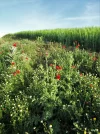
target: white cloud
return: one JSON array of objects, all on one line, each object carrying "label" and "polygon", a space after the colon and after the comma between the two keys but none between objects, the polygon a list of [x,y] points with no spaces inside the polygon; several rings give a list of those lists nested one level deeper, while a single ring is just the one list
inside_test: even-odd
[{"label": "white cloud", "polygon": [[83,16],[87,16],[85,17],[89,18],[91,19],[87,19],[85,22],[86,25],[96,25],[100,26],[100,2],[95,3],[97,2],[93,3],[88,3],[86,7],[86,9],[83,15]]},{"label": "white cloud", "polygon": [[65,10],[61,8],[60,11],[54,13],[48,12],[49,4],[45,9],[41,2],[41,0],[23,0],[19,1],[16,0],[12,1],[16,3],[16,4],[24,2],[34,2],[34,6],[35,5],[31,12],[24,15],[20,17],[20,15],[18,21],[18,22],[15,27],[6,27],[5,29],[1,27],[1,31],[3,31],[6,33],[0,33],[0,37],[1,36],[5,34],[9,32],[7,31],[14,32],[26,30],[37,30],[46,29],[63,28],[79,27],[94,26],[100,26],[100,20],[99,13],[100,8],[99,5],[100,3],[88,3],[85,7],[83,11],[80,16],[68,17],[62,17],[62,9],[63,11]]},{"label": "white cloud", "polygon": [[83,16],[79,17],[73,17],[63,18],[66,20],[89,20],[94,19],[98,19],[100,16]]},{"label": "white cloud", "polygon": [[82,16],[78,16],[65,18],[63,19],[72,23],[71,24],[74,26],[76,25],[77,26],[82,26],[80,27],[85,26],[83,27],[88,26],[100,26],[100,3],[96,2],[98,3],[88,3],[85,8],[82,14],[80,15]]},{"label": "white cloud", "polygon": [[86,6],[86,10],[84,11],[84,15],[89,16],[96,16],[96,15],[100,16],[100,2],[91,3],[89,2]]},{"label": "white cloud", "polygon": [[19,27],[23,27],[27,26],[25,27],[30,27],[35,30],[40,29],[49,29],[58,28],[75,27],[80,27],[91,26],[95,26],[100,25],[99,7],[99,3],[88,3],[85,8],[81,15],[81,16],[70,17],[66,18],[62,18],[59,13],[54,14],[50,14],[46,13],[46,11],[41,8],[39,9],[38,7],[38,12],[35,12],[30,15],[28,15],[24,16],[20,24],[19,23]]}]

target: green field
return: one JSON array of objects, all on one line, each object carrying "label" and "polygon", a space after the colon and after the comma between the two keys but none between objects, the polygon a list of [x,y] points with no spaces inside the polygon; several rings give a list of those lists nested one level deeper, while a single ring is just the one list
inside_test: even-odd
[{"label": "green field", "polygon": [[45,42],[58,42],[64,44],[68,46],[73,46],[73,41],[77,41],[81,44],[80,48],[90,49],[94,51],[100,52],[100,27],[88,27],[84,28],[76,28],[62,29],[46,30],[30,31],[24,31],[13,34],[9,34],[4,36],[5,37],[9,37],[7,38],[12,37],[14,39],[23,39],[36,40],[38,36],[39,37],[42,37]]},{"label": "green field", "polygon": [[0,39],[0,134],[100,134],[100,27],[90,27],[92,28],[62,29],[51,30],[37,31],[29,31],[21,32],[13,34],[6,35]]}]

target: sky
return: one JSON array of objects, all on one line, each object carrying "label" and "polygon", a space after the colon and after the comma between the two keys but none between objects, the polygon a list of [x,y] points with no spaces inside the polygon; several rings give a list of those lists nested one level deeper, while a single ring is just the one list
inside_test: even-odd
[{"label": "sky", "polygon": [[70,28],[79,27],[96,26],[100,26],[100,1],[98,0],[0,0],[0,37],[4,35],[9,33],[13,33],[21,31],[32,30],[52,29],[61,28]]}]

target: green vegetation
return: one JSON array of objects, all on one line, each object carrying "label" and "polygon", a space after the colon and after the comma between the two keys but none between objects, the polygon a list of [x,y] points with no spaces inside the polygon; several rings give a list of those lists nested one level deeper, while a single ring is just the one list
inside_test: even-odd
[{"label": "green vegetation", "polygon": [[[99,134],[100,130],[100,54],[98,53],[79,49],[82,45],[75,41],[72,47],[67,47],[59,43],[50,42],[49,41],[47,45],[41,38],[36,39],[38,40],[32,41],[27,39],[23,40],[19,40],[5,41],[4,39],[0,39],[0,134],[66,134],[84,134],[88,133],[95,134]],[[96,43],[98,40],[98,35],[95,39]],[[72,42],[75,40],[74,38]]]},{"label": "green vegetation", "polygon": [[19,32],[14,34],[10,34],[3,37],[6,38],[10,38],[8,37],[15,39],[25,39],[36,40],[38,36],[39,37],[42,37],[45,42],[47,43],[49,41],[54,42],[58,42],[66,45],[67,46],[73,46],[73,41],[77,41],[81,44],[81,48],[88,49],[90,49],[94,51],[99,52],[100,50],[100,27],[88,27],[86,28],[79,28],[63,29],[47,30],[31,31],[27,31]]}]

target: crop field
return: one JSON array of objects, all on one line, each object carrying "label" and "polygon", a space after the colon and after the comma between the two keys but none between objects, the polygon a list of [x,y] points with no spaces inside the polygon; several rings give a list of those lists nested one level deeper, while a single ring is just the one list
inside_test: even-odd
[{"label": "crop field", "polygon": [[26,31],[18,32],[14,34],[9,34],[4,36],[4,38],[10,38],[8,37],[15,39],[26,39],[26,38],[30,40],[36,40],[37,38],[38,37],[42,37],[45,42],[58,42],[64,44],[68,46],[73,46],[73,41],[77,41],[81,44],[80,48],[84,48],[88,50],[88,49],[91,50],[98,52],[100,52],[100,27],[87,27],[85,28],[77,28],[61,29],[46,30],[30,31]]},{"label": "crop field", "polygon": [[100,134],[100,37],[100,33],[99,28],[86,28],[88,29],[76,30],[74,28],[72,33],[71,29],[67,30],[60,30],[43,31],[39,31],[34,34],[30,32],[22,32],[14,34],[7,35],[0,39],[0,134]]}]

